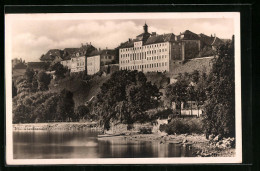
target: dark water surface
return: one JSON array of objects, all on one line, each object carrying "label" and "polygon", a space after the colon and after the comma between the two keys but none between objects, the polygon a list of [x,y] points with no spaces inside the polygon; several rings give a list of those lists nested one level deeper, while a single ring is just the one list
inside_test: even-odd
[{"label": "dark water surface", "polygon": [[121,138],[112,138],[104,140],[97,138],[98,131],[88,130],[83,130],[79,131],[13,131],[13,137],[14,145],[13,143],[14,157],[16,159],[47,159],[70,158],[136,158],[169,157],[192,157],[192,149],[189,147],[171,143],[161,144],[158,142],[142,141],[128,140]]}]

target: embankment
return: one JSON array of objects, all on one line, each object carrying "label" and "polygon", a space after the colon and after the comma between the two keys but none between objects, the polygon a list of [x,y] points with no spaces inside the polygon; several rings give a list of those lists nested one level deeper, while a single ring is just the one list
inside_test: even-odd
[{"label": "embankment", "polygon": [[56,130],[78,130],[82,129],[89,128],[99,129],[97,123],[95,122],[86,122],[82,123],[78,122],[62,122],[60,123],[37,123],[19,124],[13,124],[13,129],[14,131],[25,130],[49,130],[47,131]]}]

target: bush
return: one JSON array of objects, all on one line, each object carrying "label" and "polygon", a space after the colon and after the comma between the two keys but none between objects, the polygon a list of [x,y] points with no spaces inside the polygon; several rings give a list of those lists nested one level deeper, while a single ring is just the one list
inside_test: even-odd
[{"label": "bush", "polygon": [[188,118],[184,119],[180,118],[175,118],[168,124],[166,124],[160,125],[159,129],[160,131],[168,133],[169,135],[172,134],[184,134],[199,133],[197,134],[203,133],[203,129],[201,119],[195,118]]},{"label": "bush", "polygon": [[145,127],[141,127],[139,130],[139,133],[144,134],[151,134],[152,132],[152,128]]},{"label": "bush", "polygon": [[167,128],[168,128],[168,124],[161,124],[159,128],[160,131],[162,132],[166,132]]}]

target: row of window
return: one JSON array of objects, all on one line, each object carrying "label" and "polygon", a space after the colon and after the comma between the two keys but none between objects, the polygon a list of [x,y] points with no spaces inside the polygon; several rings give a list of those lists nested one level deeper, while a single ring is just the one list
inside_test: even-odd
[{"label": "row of window", "polygon": [[167,66],[167,62],[162,62],[160,63],[146,64],[131,66],[120,67],[122,68],[120,69],[127,70],[132,70],[141,69],[152,68],[165,67]]},{"label": "row of window", "polygon": [[85,66],[85,63],[83,62],[79,62],[81,63],[77,63],[77,66]]},{"label": "row of window", "polygon": [[159,47],[165,46],[168,44],[166,43],[162,43],[158,44],[148,45],[140,47],[136,47],[128,48],[120,49],[120,52],[124,52],[133,50],[142,49],[146,49],[150,48]]},{"label": "row of window", "polygon": [[122,54],[120,55],[121,59],[123,57],[127,57],[131,56],[135,54],[139,54],[144,53],[148,55],[149,54],[154,54],[162,52],[167,52],[167,48],[163,49],[153,50],[150,50],[146,52],[138,52],[134,53],[130,52],[131,53]]},{"label": "row of window", "polygon": [[102,56],[101,59],[112,59],[112,56]]},{"label": "row of window", "polygon": [[161,49],[163,50],[159,49],[161,50],[154,50],[146,52],[136,53],[122,54],[119,56],[122,58],[127,57],[131,57],[129,58],[134,57],[134,58],[137,57],[138,58],[140,56],[152,55],[162,52],[167,52],[167,49]]},{"label": "row of window", "polygon": [[130,57],[130,60],[120,60],[121,65],[122,64],[129,63],[134,60],[136,61],[137,60],[146,59],[147,61],[152,60],[157,60],[166,59],[167,56],[165,55],[161,55],[157,56],[147,57],[147,59],[143,57],[144,58],[140,58],[138,57],[134,58]]}]

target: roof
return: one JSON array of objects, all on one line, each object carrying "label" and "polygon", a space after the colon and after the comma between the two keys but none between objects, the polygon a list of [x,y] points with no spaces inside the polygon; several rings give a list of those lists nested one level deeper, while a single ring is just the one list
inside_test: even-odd
[{"label": "roof", "polygon": [[95,50],[91,52],[87,55],[87,57],[96,56],[101,54],[101,51]]},{"label": "roof", "polygon": [[220,39],[217,37],[215,37],[214,40],[211,45],[214,46],[218,46],[222,44],[224,44],[224,42]]},{"label": "roof", "polygon": [[199,36],[196,34],[188,30],[186,30],[186,31],[180,34],[180,35],[184,35],[183,39],[181,36],[180,39],[185,40],[199,40]]},{"label": "roof", "polygon": [[70,58],[73,57],[76,53],[80,51],[80,48],[66,48],[62,51],[64,51],[63,59],[66,60],[72,59]]},{"label": "roof", "polygon": [[158,43],[173,41],[175,41],[175,35],[173,33],[169,33],[169,34],[158,35],[150,36],[144,44],[146,45]]},{"label": "roof", "polygon": [[106,49],[101,51],[101,55],[115,55],[116,53],[116,51],[112,49]]},{"label": "roof", "polygon": [[71,58],[76,57],[76,55],[78,52],[80,56],[87,55],[89,55],[92,51],[96,49],[94,46],[90,45],[83,45],[79,48],[65,48],[64,50],[64,54],[63,59],[65,60],[69,60]]},{"label": "roof", "polygon": [[204,34],[200,33],[202,34],[199,34],[200,40],[207,45],[213,46],[217,46],[223,44],[224,42],[220,39],[218,37],[214,37],[208,36]]},{"label": "roof", "polygon": [[56,56],[62,56],[62,51],[58,49],[50,49],[45,55],[41,56],[40,60],[43,61],[50,61],[54,60]]},{"label": "roof", "polygon": [[132,39],[129,41],[125,41],[127,42],[121,43],[122,44],[118,47],[121,48],[127,48],[134,47],[134,42],[137,40],[132,40]]}]

